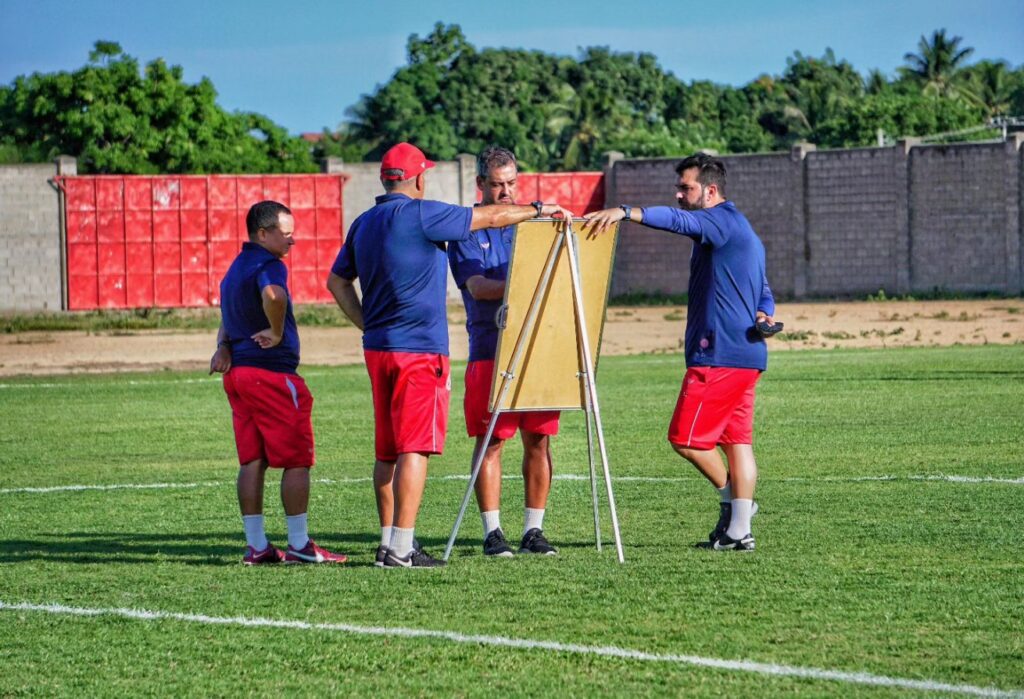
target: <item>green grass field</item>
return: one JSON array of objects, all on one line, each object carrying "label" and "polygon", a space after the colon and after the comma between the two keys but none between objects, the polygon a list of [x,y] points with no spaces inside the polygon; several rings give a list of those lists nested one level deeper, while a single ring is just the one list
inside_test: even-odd
[{"label": "green grass field", "polygon": [[[371,566],[378,535],[371,485],[372,423],[368,381],[362,366],[303,369],[314,396],[318,458],[310,514],[311,533],[321,544],[351,555],[345,567],[243,568],[244,541],[234,495],[234,456],[227,403],[217,380],[193,373],[0,379],[0,696],[295,695],[413,694],[418,695],[881,696],[975,694],[1024,697],[1024,445],[1024,347],[987,346],[940,349],[777,353],[758,390],[756,450],[761,471],[754,554],[721,553],[697,548],[718,516],[714,491],[671,451],[663,437],[683,372],[680,356],[604,358],[598,383],[627,563],[617,564],[606,509],[602,524],[605,547],[596,552],[588,480],[587,455],[582,415],[567,414],[554,447],[556,475],[544,529],[562,554],[554,559],[484,560],[476,507],[472,504],[450,563],[444,570],[382,570]],[[461,366],[457,366],[447,453],[433,460],[417,534],[428,550],[441,554],[464,490],[471,445],[462,428]],[[507,448],[503,524],[511,539],[522,531],[522,496],[517,445]],[[277,544],[286,541],[275,476],[268,479],[268,535]],[[166,486],[46,490],[56,486]]]}]

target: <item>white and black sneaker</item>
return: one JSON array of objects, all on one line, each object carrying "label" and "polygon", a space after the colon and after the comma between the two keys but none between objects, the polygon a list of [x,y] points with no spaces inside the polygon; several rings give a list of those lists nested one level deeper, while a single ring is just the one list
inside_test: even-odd
[{"label": "white and black sneaker", "polygon": [[557,551],[547,540],[544,536],[542,530],[538,528],[532,528],[525,533],[522,539],[519,554],[539,554],[552,556],[557,555]]},{"label": "white and black sneaker", "polygon": [[723,533],[713,544],[713,549],[721,551],[731,550],[736,551],[755,551],[755,540],[751,533],[746,534],[738,539],[733,539],[729,537],[727,533]]},{"label": "white and black sneaker", "polygon": [[393,550],[388,548],[383,561],[382,566],[386,568],[421,568],[442,567],[447,564],[444,560],[436,559],[421,549],[414,549],[405,557],[399,556]]},{"label": "white and black sneaker", "polygon": [[[713,530],[709,533],[708,540],[708,545],[714,545],[715,542],[724,535],[730,524],[731,518],[731,503],[727,502],[720,502],[720,516]],[[751,517],[757,514],[759,508],[757,502],[753,501],[751,509]]]},{"label": "white and black sneaker", "polygon": [[388,550],[388,547],[382,544],[377,547],[375,554],[375,560],[374,565],[378,567],[383,567],[385,558]]},{"label": "white and black sneaker", "polygon": [[496,528],[489,533],[486,537],[483,544],[483,551],[486,556],[503,557],[513,557],[514,553],[507,540],[503,532],[500,528]]}]

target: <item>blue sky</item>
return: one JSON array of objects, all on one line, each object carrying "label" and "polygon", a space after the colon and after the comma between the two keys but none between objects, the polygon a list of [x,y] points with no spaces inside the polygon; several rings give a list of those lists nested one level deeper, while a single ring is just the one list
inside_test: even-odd
[{"label": "blue sky", "polygon": [[684,80],[703,79],[740,86],[763,73],[779,74],[794,51],[819,57],[828,46],[862,73],[875,68],[892,75],[921,36],[943,27],[975,48],[973,58],[1005,59],[1016,67],[1024,63],[1024,0],[975,0],[969,3],[935,0],[782,1],[760,0],[695,3],[665,0],[624,2],[524,0],[512,3],[409,1],[264,2],[260,0],[124,0],[0,0],[0,19],[6,29],[0,47],[0,85],[22,74],[76,69],[84,64],[95,39],[117,40],[127,52],[144,63],[158,57],[182,66],[189,83],[205,75],[214,82],[224,108],[263,113],[295,133],[335,126],[345,118],[345,109],[386,80],[405,62],[405,45],[409,34],[428,34],[436,21],[459,24],[475,47],[517,47],[575,56],[579,47],[599,45],[618,51],[648,51],[658,57],[661,66]]}]

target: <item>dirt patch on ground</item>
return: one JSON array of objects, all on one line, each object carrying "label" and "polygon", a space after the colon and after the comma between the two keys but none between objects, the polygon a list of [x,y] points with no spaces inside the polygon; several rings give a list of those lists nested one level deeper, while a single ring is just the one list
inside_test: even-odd
[{"label": "dirt patch on ground", "polygon": [[[776,319],[785,322],[785,332],[769,342],[772,351],[844,347],[871,348],[968,344],[1024,344],[1024,299],[1004,300],[783,303],[777,308]],[[138,331],[97,333],[75,332],[30,332],[0,336],[0,376],[122,371],[195,370],[207,367],[214,343],[213,332]],[[607,356],[632,354],[681,352],[686,315],[685,307],[609,308],[601,352]],[[303,365],[340,365],[363,362],[359,331],[353,328],[300,328]],[[463,313],[451,313],[451,358],[466,359],[467,347]]]}]

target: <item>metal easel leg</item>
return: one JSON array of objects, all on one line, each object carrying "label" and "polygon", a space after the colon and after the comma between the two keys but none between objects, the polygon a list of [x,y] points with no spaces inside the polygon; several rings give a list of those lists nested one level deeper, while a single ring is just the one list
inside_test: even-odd
[{"label": "metal easel leg", "polygon": [[585,365],[581,369],[585,374],[586,385],[596,427],[604,475],[617,554],[620,563],[625,563],[618,520],[600,414],[599,405],[593,371],[594,365],[590,350],[583,304],[575,234],[570,227],[566,231],[566,244],[569,249],[568,257],[572,282],[579,342]]},{"label": "metal easel leg", "polygon": [[602,540],[600,528],[599,506],[596,474],[594,462],[592,422],[591,408],[589,398],[589,391],[586,394],[586,418],[589,473],[591,487],[594,521],[594,525],[596,545],[597,550],[601,552],[602,546]]}]

